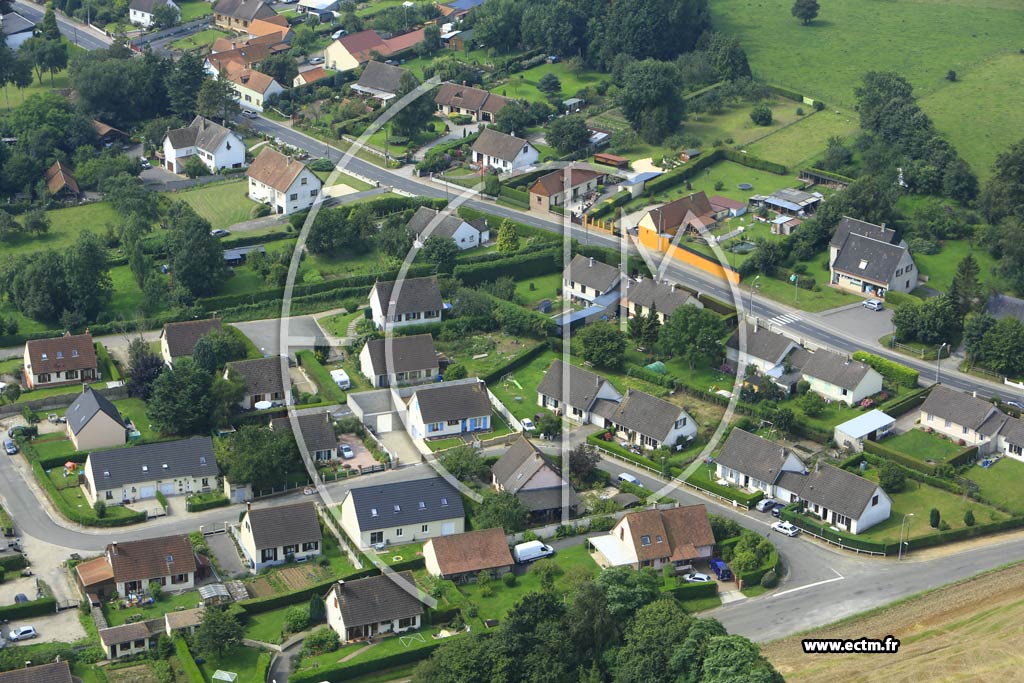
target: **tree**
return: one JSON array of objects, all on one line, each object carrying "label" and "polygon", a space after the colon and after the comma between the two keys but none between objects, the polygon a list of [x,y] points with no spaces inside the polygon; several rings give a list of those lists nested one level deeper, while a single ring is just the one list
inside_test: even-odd
[{"label": "tree", "polygon": [[168,247],[171,257],[172,276],[176,285],[180,285],[193,297],[208,296],[214,294],[225,275],[222,250],[219,240],[210,234],[211,225],[184,202],[173,202],[167,213],[167,221],[171,227],[168,243]]},{"label": "tree", "polygon": [[222,73],[218,79],[208,79],[203,81],[196,98],[196,111],[199,115],[212,119],[220,119],[222,123],[226,123],[238,115],[241,109],[234,90],[226,75]]},{"label": "tree", "polygon": [[702,683],[734,683],[741,680],[747,683],[784,683],[784,679],[761,654],[758,646],[742,636],[722,635],[709,639],[703,665]]},{"label": "tree", "polygon": [[986,184],[979,198],[979,203],[986,218],[990,223],[995,224],[1009,216],[1024,217],[1024,207],[1018,199],[1024,195],[1024,139],[1011,145],[997,156],[992,175]]},{"label": "tree", "polygon": [[940,524],[941,520],[940,511],[936,508],[931,508],[929,515],[929,523],[932,528],[938,528]]},{"label": "tree", "polygon": [[169,4],[159,4],[153,11],[153,22],[156,27],[160,29],[165,29],[173,27],[179,22],[180,16],[178,10]]},{"label": "tree", "polygon": [[155,428],[159,433],[167,435],[188,435],[205,433],[210,430],[212,401],[210,394],[213,378],[188,358],[177,359],[172,367],[160,373],[152,383],[147,415]]},{"label": "tree", "polygon": [[701,360],[712,362],[721,354],[721,339],[725,333],[724,323],[718,314],[706,309],[699,309],[693,306],[684,305],[676,309],[668,318],[659,333],[659,347],[666,353],[684,358],[691,369]]},{"label": "tree", "polygon": [[285,629],[290,633],[298,633],[308,628],[310,624],[310,618],[308,606],[297,605],[289,608],[285,611],[284,620]]},{"label": "tree", "polygon": [[155,581],[152,581],[148,583],[147,589],[150,595],[155,602],[159,602],[162,596],[162,588],[159,582]]},{"label": "tree", "polygon": [[541,585],[542,590],[549,591],[553,590],[555,581],[564,571],[560,566],[550,559],[545,558],[537,561],[529,569],[530,574],[536,576]]},{"label": "tree", "polygon": [[623,364],[626,347],[626,337],[614,324],[607,322],[598,322],[591,325],[585,326],[573,339],[578,353],[583,359],[600,367],[612,369],[620,368]]},{"label": "tree", "polygon": [[[206,79],[206,74],[203,67],[204,59],[199,54],[186,51],[174,64],[165,78],[165,83],[170,111],[182,121],[191,119],[195,114],[198,93]],[[151,144],[159,144],[167,128],[176,127],[166,124],[151,131],[146,127],[146,139]],[[272,58],[267,56],[264,61]]]},{"label": "tree", "polygon": [[443,376],[446,381],[451,381],[461,379],[468,377],[468,372],[465,366],[460,364],[451,364],[445,370]]},{"label": "tree", "polygon": [[55,13],[53,7],[47,7],[42,20],[40,28],[40,35],[46,39],[57,41],[61,40],[61,36]]},{"label": "tree", "polygon": [[97,500],[93,505],[93,509],[98,519],[105,519],[107,510],[106,503],[102,500]]},{"label": "tree", "polygon": [[64,270],[64,259],[54,250],[41,251],[22,258],[21,265],[11,279],[8,289],[8,294],[18,310],[30,318],[51,323],[56,323],[65,309],[64,304],[67,300],[66,278]]},{"label": "tree", "polygon": [[402,214],[393,214],[384,220],[375,238],[378,249],[392,258],[403,259],[413,247],[415,237],[407,227],[407,222]]},{"label": "tree", "polygon": [[473,446],[461,445],[445,451],[438,459],[441,466],[460,481],[469,482],[484,478],[489,470],[487,464]]},{"label": "tree", "polygon": [[204,163],[200,157],[194,155],[189,157],[181,164],[182,170],[187,177],[191,179],[206,176],[211,174],[210,168]]},{"label": "tree", "polygon": [[541,92],[549,96],[553,96],[561,91],[561,83],[557,76],[553,73],[547,71],[539,80],[536,87]]},{"label": "tree", "polygon": [[617,96],[617,101],[625,117],[646,143],[658,143],[677,129],[685,113],[685,105],[681,95],[678,79],[678,71],[673,64],[650,59],[630,63],[624,70],[624,83]]},{"label": "tree", "polygon": [[440,28],[435,24],[431,23],[424,26],[423,41],[415,48],[420,56],[431,57],[436,54],[441,47]]},{"label": "tree", "polygon": [[823,398],[818,394],[814,392],[808,392],[799,399],[800,407],[806,416],[813,418],[821,415],[827,407]]},{"label": "tree", "polygon": [[583,116],[577,115],[564,116],[556,118],[549,123],[545,131],[545,139],[561,156],[577,152],[585,148],[589,143],[591,134]]},{"label": "tree", "polygon": [[900,492],[904,490],[906,483],[906,477],[903,469],[894,463],[887,461],[881,467],[879,473],[879,484],[885,492],[891,494]]},{"label": "tree", "polygon": [[762,126],[771,126],[773,119],[772,111],[769,105],[765,103],[759,103],[753,107],[750,113],[750,118],[755,125]]},{"label": "tree", "polygon": [[199,653],[209,657],[219,657],[232,648],[240,644],[244,633],[244,629],[233,612],[221,608],[212,606],[207,608],[203,611],[200,624],[195,634],[195,640]]},{"label": "tree", "polygon": [[537,434],[544,435],[552,439],[556,439],[562,434],[562,419],[550,411],[542,411],[540,417],[535,424]]},{"label": "tree", "polygon": [[632,317],[628,319],[627,326],[627,336],[638,343],[643,343],[644,335],[646,328],[646,316],[640,313],[635,313]]},{"label": "tree", "polygon": [[[435,107],[431,97],[422,96],[405,103],[394,115],[391,120],[392,129],[397,134],[411,138],[434,119]],[[398,102],[408,94],[412,93],[419,85],[418,80],[409,72],[405,72],[401,76],[393,107],[399,107]]]},{"label": "tree", "polygon": [[21,395],[21,388],[19,384],[15,383],[9,383],[2,391],[2,397],[9,403],[16,403]]},{"label": "tree", "polygon": [[483,494],[483,500],[474,519],[474,528],[486,529],[499,527],[504,529],[506,533],[515,533],[525,530],[528,522],[528,511],[518,497],[507,491],[494,492],[488,491]]},{"label": "tree", "polygon": [[669,664],[675,647],[686,639],[693,621],[678,602],[668,599],[661,599],[641,607],[629,623],[624,635],[625,643],[616,656],[613,679],[614,683],[675,683],[677,672],[671,670]]},{"label": "tree", "polygon": [[583,488],[590,483],[600,461],[600,456],[595,447],[587,443],[581,443],[569,451],[569,475],[574,485],[578,488]]},{"label": "tree", "polygon": [[979,279],[980,269],[973,255],[969,254],[960,261],[950,287],[946,295],[947,298],[961,320],[969,313],[984,306],[983,290]]},{"label": "tree", "polygon": [[23,222],[23,226],[26,232],[37,235],[41,235],[45,234],[49,231],[51,224],[50,218],[42,208],[37,207],[26,213]]},{"label": "tree", "polygon": [[511,254],[516,253],[519,249],[519,238],[516,226],[510,219],[504,219],[499,227],[496,240],[498,252],[502,254]]},{"label": "tree", "polygon": [[652,348],[658,341],[660,330],[662,324],[657,309],[656,303],[652,303],[651,308],[646,316],[644,316],[641,340],[645,347]]},{"label": "tree", "polygon": [[209,331],[197,341],[193,351],[192,358],[196,365],[210,373],[214,373],[226,363],[231,361],[245,359],[247,352],[246,344],[239,335],[228,329]]},{"label": "tree", "polygon": [[826,151],[824,156],[819,164],[822,169],[830,171],[838,171],[845,168],[853,161],[853,152],[845,146],[845,140],[838,136],[830,136],[828,140]]},{"label": "tree", "polygon": [[795,0],[794,4],[791,10],[791,15],[801,20],[802,24],[805,26],[809,25],[818,15],[820,8],[819,3],[815,0]]},{"label": "tree", "polygon": [[246,384],[243,378],[236,373],[231,373],[228,378],[218,375],[214,377],[210,390],[211,407],[210,412],[210,422],[211,428],[224,426],[228,425],[232,414],[237,410],[238,404],[242,402],[246,394]]},{"label": "tree", "polygon": [[88,321],[94,320],[110,301],[113,295],[113,287],[110,275],[106,249],[99,237],[92,232],[81,232],[73,246],[68,249],[64,258],[64,264],[66,299],[70,305],[69,309]]},{"label": "tree", "polygon": [[294,439],[290,432],[275,432],[262,425],[244,425],[229,437],[218,442],[217,460],[232,483],[251,484],[256,490],[269,489],[282,483],[289,466],[300,462],[298,449]]},{"label": "tree", "polygon": [[128,393],[130,397],[140,398],[145,401],[149,399],[153,383],[166,367],[162,359],[150,349],[148,342],[140,336],[132,339],[128,346]]},{"label": "tree", "polygon": [[317,593],[313,593],[310,597],[308,608],[309,620],[311,624],[318,624],[326,621],[326,609],[325,602],[322,596]]},{"label": "tree", "polygon": [[425,261],[434,265],[437,273],[451,273],[454,269],[459,249],[453,238],[433,235],[425,241],[420,255]]}]

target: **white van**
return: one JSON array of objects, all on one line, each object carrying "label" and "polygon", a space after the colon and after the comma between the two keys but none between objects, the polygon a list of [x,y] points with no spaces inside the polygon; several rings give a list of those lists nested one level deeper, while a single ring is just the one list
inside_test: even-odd
[{"label": "white van", "polygon": [[641,482],[637,478],[631,474],[623,472],[618,474],[617,478],[620,483],[629,483],[638,486],[642,486]]},{"label": "white van", "polygon": [[554,549],[547,545],[535,540],[517,544],[513,549],[513,556],[516,563],[521,564],[529,563],[542,558],[549,557],[554,554]]}]

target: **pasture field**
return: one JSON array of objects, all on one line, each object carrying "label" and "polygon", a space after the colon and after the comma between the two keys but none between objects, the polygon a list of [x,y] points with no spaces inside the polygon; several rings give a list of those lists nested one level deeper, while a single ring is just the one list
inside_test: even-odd
[{"label": "pasture field", "polygon": [[259,205],[247,197],[248,185],[244,177],[237,180],[219,182],[165,195],[167,197],[184,201],[190,205],[198,214],[210,222],[213,229],[227,228],[233,225],[251,219],[253,210]]}]

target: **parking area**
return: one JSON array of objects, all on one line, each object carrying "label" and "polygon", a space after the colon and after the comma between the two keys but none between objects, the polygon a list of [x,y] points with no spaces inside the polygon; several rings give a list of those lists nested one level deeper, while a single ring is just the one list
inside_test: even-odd
[{"label": "parking area", "polygon": [[834,331],[848,334],[856,338],[876,340],[893,332],[892,319],[893,310],[888,306],[881,311],[871,310],[858,303],[820,314]]},{"label": "parking area", "polygon": [[223,579],[243,577],[248,575],[248,571],[244,565],[233,540],[228,533],[219,533],[205,537],[207,544],[217,561]]},{"label": "parking area", "polygon": [[0,605],[5,605],[14,604],[16,595],[21,594],[26,596],[31,600],[35,599],[37,591],[36,577],[22,577],[15,573],[16,579],[5,580],[0,586]]},{"label": "parking area", "polygon": [[357,469],[361,467],[369,467],[377,464],[369,450],[368,450],[359,437],[353,434],[342,434],[338,436],[339,445],[347,445],[351,447],[354,454],[354,458],[343,460],[343,464],[349,466],[353,469]]},{"label": "parking area", "polygon": [[40,635],[36,638],[24,641],[13,642],[7,642],[7,646],[15,646],[37,644],[43,642],[56,642],[71,643],[83,638],[87,635],[79,620],[79,610],[71,608],[51,615],[36,617],[24,620],[15,620],[3,626],[5,640],[12,629],[24,626],[33,626]]}]

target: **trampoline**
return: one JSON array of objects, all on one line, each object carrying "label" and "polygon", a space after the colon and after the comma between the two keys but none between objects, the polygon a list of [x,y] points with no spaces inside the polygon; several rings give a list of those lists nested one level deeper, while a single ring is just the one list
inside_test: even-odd
[{"label": "trampoline", "polygon": [[744,191],[753,189],[753,185],[749,183],[741,183],[737,186],[739,190],[744,190]]}]

